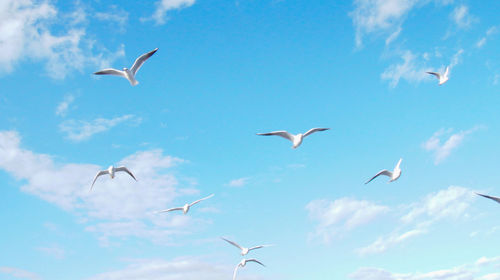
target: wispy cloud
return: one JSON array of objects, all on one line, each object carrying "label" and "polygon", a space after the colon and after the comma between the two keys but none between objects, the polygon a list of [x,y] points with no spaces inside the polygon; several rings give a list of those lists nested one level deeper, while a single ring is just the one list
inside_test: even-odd
[{"label": "wispy cloud", "polygon": [[248,177],[243,177],[241,178],[235,179],[230,181],[227,185],[233,187],[241,187],[245,186],[250,178]]},{"label": "wispy cloud", "polygon": [[59,103],[56,109],[56,115],[60,116],[65,117],[68,111],[70,105],[74,102],[75,98],[75,96],[70,94],[71,95],[66,95],[61,103]]},{"label": "wispy cloud", "polygon": [[178,10],[186,8],[191,6],[195,4],[195,0],[159,0],[156,4],[156,9],[152,16],[149,18],[144,18],[141,20],[154,20],[158,26],[159,25],[165,24],[166,20],[166,13],[171,10]]},{"label": "wispy cloud", "polygon": [[106,131],[121,123],[128,121],[137,124],[141,123],[141,118],[136,117],[133,115],[123,115],[125,116],[118,117],[111,119],[98,118],[90,122],[86,121],[68,120],[61,123],[59,127],[61,131],[67,134],[67,138],[74,141],[81,141],[89,139],[92,136],[98,133],[101,133]]},{"label": "wispy cloud", "polygon": [[127,24],[129,15],[128,12],[122,9],[115,5],[112,5],[110,11],[104,12],[97,12],[92,15],[97,19],[97,20],[111,22],[109,23],[114,23],[118,26],[120,31],[123,32],[125,31],[125,25]]},{"label": "wispy cloud", "polygon": [[470,14],[469,12],[469,8],[465,5],[461,5],[456,7],[455,8],[450,15],[450,17],[459,28],[461,28],[465,29],[470,27],[472,23],[476,21],[475,17]]},{"label": "wispy cloud", "polygon": [[389,209],[388,207],[379,205],[365,200],[357,200],[349,198],[341,198],[334,201],[322,200],[315,200],[308,203],[306,209],[309,213],[310,219],[319,223],[316,227],[315,232],[310,235],[310,238],[320,238],[323,242],[328,243],[330,242],[332,238],[338,236],[355,228],[371,221],[381,214],[386,213]]},{"label": "wispy cloud", "polygon": [[476,43],[476,47],[478,48],[482,48],[487,42],[487,41],[490,37],[498,32],[498,28],[495,26],[493,26],[488,29],[483,37]]},{"label": "wispy cloud", "polygon": [[62,259],[65,257],[66,253],[64,249],[58,246],[51,246],[47,247],[38,247],[37,250],[51,257],[58,259]]},{"label": "wispy cloud", "polygon": [[[196,279],[216,280],[227,278],[228,275],[232,275],[233,265],[226,265],[206,262],[196,258],[191,257],[189,258],[178,258],[170,261],[158,259],[151,259],[135,260],[129,264],[125,269],[103,273],[86,280],[127,280],[138,279],[161,280]],[[246,280],[252,279],[255,280],[264,279],[255,275],[241,275],[241,279]]]},{"label": "wispy cloud", "polygon": [[[422,147],[426,150],[434,153],[434,162],[436,165],[440,163],[444,160],[449,156],[450,156],[451,152],[458,148],[462,143],[466,136],[478,130],[481,126],[477,126],[473,128],[465,131],[461,131],[457,133],[451,134],[454,129],[441,129],[434,133],[427,141],[423,143]],[[450,135],[447,140],[442,143],[441,138],[446,135]]]},{"label": "wispy cloud", "polygon": [[475,199],[473,191],[464,187],[450,186],[450,187],[428,195],[418,202],[413,204],[408,207],[402,206],[403,208],[407,208],[408,211],[400,216],[396,229],[387,235],[381,236],[368,246],[358,249],[357,252],[361,255],[380,253],[405,241],[417,236],[428,233],[433,225],[439,221],[450,219],[455,220],[468,217],[467,211],[473,199]]},{"label": "wispy cloud", "polygon": [[[0,168],[16,178],[26,182],[20,189],[25,192],[34,195],[63,209],[79,216],[86,225],[86,230],[97,234],[100,238],[101,244],[107,245],[110,237],[119,237],[112,240],[118,242],[131,236],[147,239],[158,243],[169,244],[173,235],[189,233],[192,229],[184,230],[192,221],[189,216],[165,215],[155,215],[151,212],[171,206],[178,196],[198,194],[198,190],[192,188],[189,183],[185,183],[187,188],[178,189],[178,179],[168,171],[184,160],[163,154],[161,150],[140,151],[126,157],[115,164],[127,166],[137,177],[137,182],[126,176],[117,176],[113,179],[101,177],[96,183],[93,191],[89,192],[90,185],[94,176],[103,167],[91,164],[61,163],[55,162],[51,156],[44,154],[38,154],[20,147],[20,138],[17,132],[11,131],[1,131],[0,136]],[[202,225],[203,221],[195,221]]]},{"label": "wispy cloud", "polygon": [[428,52],[421,54],[415,54],[409,50],[404,51],[400,54],[401,62],[390,65],[381,75],[381,80],[388,80],[391,88],[395,88],[399,83],[401,79],[411,83],[418,83],[425,80],[430,81],[435,79],[425,72],[432,71],[444,72],[447,65],[451,69],[460,63],[464,50],[459,48],[453,55],[450,60],[450,63],[446,65],[442,65],[438,70],[434,70],[429,66],[427,64],[431,57],[437,57],[441,55],[440,53],[432,55]]},{"label": "wispy cloud", "polygon": [[[356,31],[355,36],[355,43],[358,48],[362,46],[363,36],[372,33],[387,36],[386,45],[388,45],[398,37],[402,31],[402,26],[408,15],[412,9],[423,6],[431,2],[427,0],[387,0],[383,1],[377,0],[354,0],[354,10],[349,13]],[[453,1],[445,0],[436,0],[435,2],[445,5],[451,4]],[[459,21],[462,22],[468,18],[463,14]]]},{"label": "wispy cloud", "polygon": [[410,82],[419,82],[425,79],[429,78],[427,73],[428,67],[426,67],[418,60],[418,56],[407,50],[401,55],[402,63],[394,64],[390,66],[380,75],[383,80],[389,80],[392,88],[396,87],[401,79],[404,79]]},{"label": "wispy cloud", "polygon": [[376,1],[367,0],[355,0],[354,3],[355,9],[349,14],[351,17],[356,30],[355,41],[357,47],[362,47],[362,38],[364,34],[376,32],[381,32],[391,34],[399,34],[404,17],[416,4],[419,1],[415,0],[408,1],[404,0]]},{"label": "wispy cloud", "polygon": [[0,267],[0,273],[9,275],[12,277],[22,279],[35,280],[39,280],[41,279],[38,275],[31,272],[26,271],[21,269],[10,267]]},{"label": "wispy cloud", "polygon": [[456,267],[428,272],[402,273],[394,273],[384,269],[367,267],[361,268],[349,275],[349,279],[362,280],[434,280],[438,279],[443,280],[473,280],[471,279],[480,280],[496,280],[500,279],[500,273],[488,273],[483,269],[485,265],[500,265],[500,257],[489,258],[483,257],[476,261],[476,262],[464,264]]},{"label": "wispy cloud", "polygon": [[0,5],[0,18],[2,18],[2,35],[0,39],[0,47],[2,51],[0,55],[0,72],[8,73],[13,71],[17,62],[25,60],[44,61],[47,75],[55,79],[63,79],[72,71],[82,71],[85,66],[95,65],[95,56],[106,56],[106,50],[97,51],[91,39],[87,39],[85,12],[81,8],[73,13],[62,13],[48,1],[41,1],[27,0],[23,1],[7,0]]}]

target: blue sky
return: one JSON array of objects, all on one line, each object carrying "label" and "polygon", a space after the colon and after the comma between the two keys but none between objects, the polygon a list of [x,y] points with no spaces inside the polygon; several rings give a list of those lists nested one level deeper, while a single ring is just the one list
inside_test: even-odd
[{"label": "blue sky", "polygon": [[[222,235],[243,245],[276,244],[249,254],[263,262],[266,268],[251,263],[239,271],[238,280],[286,279],[448,279],[500,280],[498,203],[475,196],[474,191],[500,196],[498,168],[500,130],[498,108],[500,100],[499,1],[421,0],[290,1],[286,0],[238,1],[165,0],[159,1],[65,1],[5,0],[0,2],[0,112],[0,172],[1,188],[0,279],[63,280],[121,280],[231,279],[234,266],[242,259],[237,250],[220,239]],[[98,69],[130,67],[137,56],[159,47],[158,51],[138,72],[139,85],[132,87],[124,78],[92,76]],[[254,133],[284,130],[299,134],[313,127],[328,127],[332,129],[308,137],[298,149],[291,149],[291,143],[277,137],[258,137]],[[138,183],[120,173],[115,179],[99,178],[92,192],[87,191],[97,170],[120,164],[128,166],[138,179]],[[389,184],[381,177],[364,186],[364,182],[381,169],[390,169],[403,157],[401,179]],[[154,211],[181,205],[213,193],[214,197],[193,207],[187,216],[177,213],[154,215]],[[425,71],[442,71],[450,65],[450,80],[442,86]]]}]

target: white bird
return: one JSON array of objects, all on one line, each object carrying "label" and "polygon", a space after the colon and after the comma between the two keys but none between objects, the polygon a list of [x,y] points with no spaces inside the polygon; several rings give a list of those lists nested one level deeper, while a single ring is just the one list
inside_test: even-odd
[{"label": "white bird", "polygon": [[133,65],[130,69],[126,68],[123,68],[123,70],[119,70],[111,68],[104,69],[94,73],[96,75],[113,75],[123,77],[127,79],[130,83],[132,86],[136,86],[139,82],[135,79],[135,76],[137,72],[147,59],[151,57],[158,49],[158,48],[154,49],[154,50],[142,55],[136,59],[136,60]]},{"label": "white bird", "polygon": [[98,177],[104,175],[109,174],[112,180],[115,176],[115,173],[118,172],[125,172],[129,174],[133,179],[137,181],[137,180],[133,174],[124,166],[119,167],[115,168],[114,166],[109,166],[109,168],[105,170],[99,171],[94,178],[90,190],[92,190],[94,184]]},{"label": "white bird", "polygon": [[440,73],[432,72],[425,72],[427,73],[436,76],[439,81],[439,85],[441,85],[448,81],[449,79],[449,66],[447,66],[444,74],[441,75]]},{"label": "white bird", "polygon": [[268,133],[257,133],[257,135],[264,136],[271,136],[273,135],[280,136],[291,141],[293,143],[293,147],[294,149],[301,145],[302,142],[305,137],[319,131],[323,131],[331,129],[329,128],[313,128],[303,134],[292,135],[286,131],[276,131]]},{"label": "white bird", "polygon": [[483,195],[483,194],[476,193],[477,195],[493,200],[499,203],[500,203],[500,197],[496,197],[487,195]]},{"label": "white bird", "polygon": [[183,212],[183,214],[185,214],[189,211],[190,207],[202,201],[210,198],[214,196],[214,194],[212,194],[206,197],[195,201],[189,204],[187,203],[182,207],[177,207],[164,210],[158,211],[155,213],[161,213],[173,211],[182,210]]},{"label": "white bird", "polygon": [[273,246],[271,245],[261,245],[248,248],[243,247],[238,244],[235,242],[229,240],[223,237],[221,237],[222,239],[236,247],[240,249],[241,251],[241,255],[243,256],[249,253],[249,251],[265,247]]},{"label": "white bird", "polygon": [[385,169],[379,172],[364,184],[367,184],[374,179],[381,175],[384,175],[390,177],[389,183],[390,182],[397,180],[400,177],[401,173],[400,165],[402,161],[402,157],[398,162],[393,171],[392,172]]},{"label": "white bird", "polygon": [[245,267],[246,263],[249,262],[255,262],[263,266],[265,266],[264,264],[259,261],[255,259],[244,259],[235,267],[233,275],[233,280],[237,279],[236,278],[237,271],[239,267]]}]

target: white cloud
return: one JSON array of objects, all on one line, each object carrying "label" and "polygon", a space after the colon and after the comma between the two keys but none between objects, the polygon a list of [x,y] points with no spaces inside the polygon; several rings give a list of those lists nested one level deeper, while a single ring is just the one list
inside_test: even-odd
[{"label": "white cloud", "polygon": [[59,103],[56,109],[56,115],[64,117],[66,115],[70,105],[72,104],[75,99],[74,95],[66,95],[61,103]]},{"label": "white cloud", "polygon": [[402,29],[403,28],[399,27],[386,39],[385,44],[388,45],[394,41],[398,37],[402,30]]},{"label": "white cloud", "polygon": [[[379,268],[371,268],[367,267],[358,269],[357,271],[349,275],[349,279],[362,280],[434,280],[438,279],[443,280],[499,280],[500,274],[496,273],[485,274],[485,270],[481,270],[484,265],[478,262],[485,257],[476,262],[462,265],[448,269],[443,269],[429,272],[401,273],[395,273]],[[500,257],[493,258],[494,259],[500,259]]]},{"label": "white cloud", "polygon": [[466,188],[455,186],[450,187],[428,195],[419,202],[410,205],[408,212],[402,215],[396,229],[387,235],[380,237],[368,246],[358,249],[357,252],[361,255],[380,253],[405,241],[416,236],[428,233],[436,222],[447,219],[453,219],[455,220],[469,217],[467,211],[472,201],[475,197],[473,191]]},{"label": "white cloud", "polygon": [[357,47],[362,47],[362,38],[364,34],[375,32],[382,32],[392,34],[395,32],[399,33],[405,16],[418,2],[418,0],[355,0],[354,2],[355,10],[350,13],[354,25],[356,29],[355,41]]},{"label": "white cloud", "polygon": [[92,15],[97,19],[101,21],[107,21],[112,23],[116,23],[122,33],[123,32],[125,31],[125,25],[127,24],[129,15],[128,12],[122,9],[115,5],[111,5],[111,11],[107,12],[97,12]]},{"label": "white cloud", "polygon": [[[94,53],[95,49],[92,42],[86,39],[86,28],[81,24],[85,22],[85,13],[81,9],[69,14],[62,14],[48,1],[20,0],[6,0],[0,2],[0,17],[2,21],[0,28],[0,64],[0,72],[8,73],[13,71],[16,64],[22,60],[44,61],[47,74],[50,78],[60,79],[65,78],[68,73],[74,70],[82,71],[85,66],[95,65]],[[56,36],[50,29],[59,29]]]},{"label": "white cloud", "polygon": [[156,4],[156,9],[150,19],[155,20],[156,24],[160,25],[165,24],[166,20],[166,13],[171,10],[178,10],[186,8],[192,6],[195,2],[195,0],[159,0]]},{"label": "white cloud", "polygon": [[95,134],[107,131],[108,130],[119,124],[127,121],[132,122],[137,124],[141,122],[141,119],[136,117],[133,115],[125,115],[120,117],[116,117],[112,119],[97,118],[91,122],[84,121],[70,120],[65,121],[61,123],[59,127],[61,131],[66,133],[68,139],[75,141],[80,141],[88,139]]},{"label": "white cloud", "polygon": [[[435,158],[434,162],[436,165],[440,163],[450,155],[452,151],[459,147],[462,143],[465,137],[470,134],[477,130],[480,127],[475,127],[465,131],[461,131],[451,135],[452,129],[445,130],[441,129],[434,133],[422,146],[425,150],[433,152]],[[442,143],[440,138],[446,135],[450,135],[448,139]]]},{"label": "white cloud", "polygon": [[64,249],[58,246],[51,246],[49,247],[38,247],[37,250],[51,257],[53,257],[57,259],[62,259],[64,258],[66,253]]},{"label": "white cloud", "polygon": [[332,238],[369,222],[376,218],[379,215],[388,211],[389,207],[377,205],[371,202],[363,200],[357,200],[349,198],[341,198],[334,201],[320,200],[315,200],[308,203],[306,209],[308,210],[310,219],[319,222],[314,233],[310,235],[313,238],[320,237],[324,243],[329,243]]},{"label": "white cloud", "polygon": [[[390,44],[401,33],[403,24],[411,10],[418,7],[421,7],[431,2],[436,2],[443,5],[451,4],[454,1],[446,0],[437,0],[433,1],[425,0],[354,0],[354,5],[355,9],[349,13],[356,31],[355,38],[356,47],[362,47],[363,36],[370,33],[381,34],[388,36],[386,40],[386,45]],[[461,19],[463,21],[468,18],[466,17]]]},{"label": "white cloud", "polygon": [[475,19],[469,12],[469,8],[465,5],[462,5],[455,7],[450,16],[457,26],[461,28],[469,28],[471,25],[475,20]]},{"label": "white cloud", "polygon": [[7,274],[15,278],[23,279],[36,280],[40,280],[41,278],[37,275],[31,272],[26,271],[21,269],[10,267],[0,267],[0,273],[5,274]]},{"label": "white cloud", "polygon": [[378,239],[371,244],[365,247],[357,249],[357,253],[362,256],[366,255],[379,253],[384,252],[390,248],[395,246],[413,237],[427,233],[426,229],[413,229],[406,232],[402,233],[395,231],[388,235],[379,237]]},{"label": "white cloud", "polygon": [[394,64],[390,66],[380,75],[383,80],[390,80],[390,87],[394,88],[399,84],[400,79],[404,79],[410,82],[419,82],[425,79],[429,78],[427,72],[428,68],[422,65],[418,60],[418,56],[407,50],[401,56],[403,62],[399,64]]},{"label": "white cloud", "polygon": [[[154,280],[168,280],[191,279],[196,279],[217,280],[231,277],[233,273],[233,265],[226,265],[214,263],[209,263],[196,258],[188,257],[190,258],[178,258],[170,261],[158,259],[146,260],[136,260],[123,269],[104,273],[97,275],[86,280],[139,280],[143,279]],[[247,271],[243,273],[239,272],[238,279],[247,280],[251,279],[255,280],[264,278],[254,275],[249,275]]]},{"label": "white cloud", "polygon": [[241,178],[235,179],[230,181],[227,185],[233,187],[240,187],[245,186],[250,178],[248,177],[243,177]]},{"label": "white cloud", "polygon": [[491,265],[495,265],[498,267],[500,267],[500,256],[490,258],[486,257],[483,256],[475,262],[475,264],[480,266]]},{"label": "white cloud", "polygon": [[428,195],[420,202],[412,206],[410,211],[400,219],[406,223],[410,223],[420,218],[422,218],[429,222],[434,222],[441,219],[450,218],[457,219],[464,216],[471,202],[474,197],[474,193],[470,190],[466,188],[455,186],[450,186],[450,187]]},{"label": "white cloud", "polygon": [[483,37],[476,43],[476,47],[478,48],[482,48],[486,43],[489,37],[490,37],[494,34],[497,33],[498,29],[496,26],[493,26],[488,29]]},{"label": "white cloud", "polygon": [[123,239],[132,236],[149,239],[155,242],[167,243],[173,234],[183,234],[189,232],[182,228],[191,223],[192,217],[172,215],[153,215],[152,211],[160,210],[172,206],[172,202],[178,197],[184,195],[198,194],[197,190],[191,188],[177,189],[179,183],[176,177],[169,173],[169,169],[182,162],[182,159],[164,155],[161,150],[139,151],[119,161],[116,165],[126,165],[136,176],[138,181],[131,180],[130,176],[122,176],[118,175],[113,179],[102,177],[96,182],[93,191],[89,192],[90,185],[95,174],[104,167],[90,164],[61,163],[55,162],[51,156],[44,154],[38,154],[20,147],[20,138],[16,131],[1,131],[0,136],[0,168],[26,183],[21,187],[22,191],[36,196],[78,216],[87,226],[87,230],[101,236],[100,240],[105,245],[108,237],[117,236]]}]

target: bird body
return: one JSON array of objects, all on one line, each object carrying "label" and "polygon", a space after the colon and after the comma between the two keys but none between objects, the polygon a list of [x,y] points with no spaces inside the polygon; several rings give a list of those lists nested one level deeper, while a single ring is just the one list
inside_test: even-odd
[{"label": "bird body", "polygon": [[90,190],[92,190],[93,186],[97,179],[99,177],[103,175],[109,174],[111,178],[112,179],[116,178],[115,177],[116,172],[125,172],[129,174],[133,179],[137,181],[137,180],[133,174],[124,166],[121,166],[116,168],[112,165],[107,168],[109,169],[99,171],[94,178]]},{"label": "bird body", "polygon": [[381,175],[387,176],[391,179],[387,182],[392,182],[396,180],[400,177],[402,172],[400,168],[400,165],[402,161],[402,157],[398,162],[393,171],[392,172],[385,169],[378,172],[378,173],[365,183],[366,185],[374,179]]},{"label": "bird body", "polygon": [[136,86],[139,82],[135,79],[135,74],[131,72],[128,68],[123,68],[123,73],[124,71],[125,76],[132,86]]},{"label": "bird body", "polygon": [[437,84],[441,85],[448,81],[449,79],[449,66],[447,66],[445,72],[442,74],[435,72],[425,72],[427,73],[436,76],[439,81],[439,83]]},{"label": "bird body", "polygon": [[292,146],[293,149],[295,149],[301,145],[303,141],[304,138],[311,134],[316,132],[321,131],[329,130],[331,128],[313,128],[303,134],[301,133],[294,135],[286,131],[276,131],[268,133],[257,133],[257,135],[264,136],[279,136],[291,141],[293,145]]},{"label": "bird body", "polygon": [[136,86],[139,82],[136,80],[135,76],[137,72],[147,59],[149,59],[158,49],[159,48],[154,49],[154,50],[142,55],[136,59],[136,60],[133,65],[130,69],[126,68],[121,69],[123,70],[112,69],[114,68],[108,68],[98,71],[93,74],[97,75],[111,75],[123,77],[127,79],[130,83],[132,86]]},{"label": "bird body", "polygon": [[259,261],[255,259],[242,259],[235,268],[234,271],[233,276],[233,280],[237,279],[236,278],[236,276],[238,269],[238,268],[246,266],[247,262],[255,262],[263,266],[265,266],[264,264]]},{"label": "bird body", "polygon": [[155,212],[157,213],[161,213],[175,211],[181,211],[184,213],[182,214],[187,214],[191,206],[192,206],[202,201],[210,198],[214,196],[214,194],[212,194],[206,197],[195,201],[189,204],[190,203],[186,203],[184,206],[180,207],[171,208]]}]

